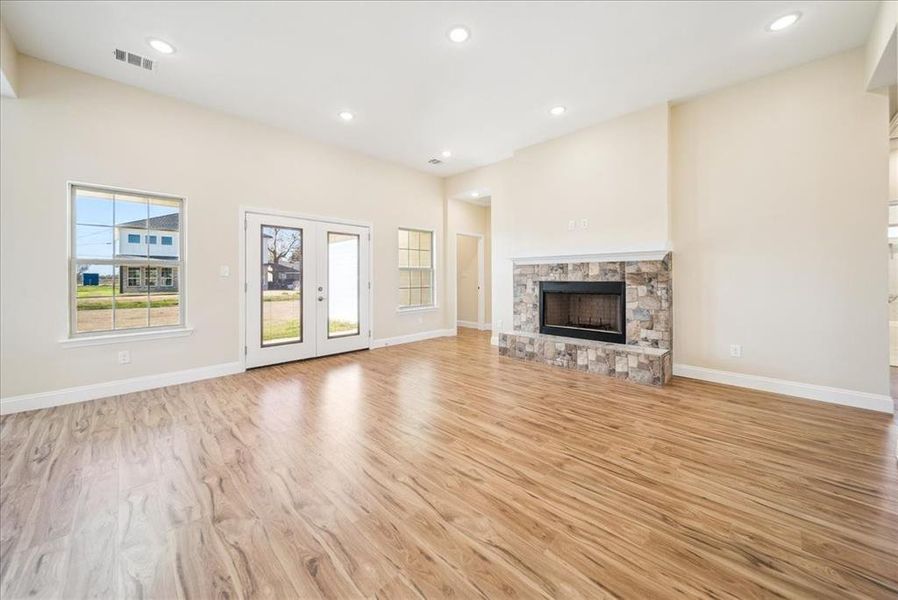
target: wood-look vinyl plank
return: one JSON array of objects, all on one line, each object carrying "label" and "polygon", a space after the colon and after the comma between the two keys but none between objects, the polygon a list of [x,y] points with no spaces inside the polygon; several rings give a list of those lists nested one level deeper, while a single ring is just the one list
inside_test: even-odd
[{"label": "wood-look vinyl plank", "polygon": [[71,548],[66,538],[57,538],[46,543],[24,549],[14,554],[11,558],[10,568],[6,576],[0,584],[0,596],[5,600],[16,600],[28,598],[44,599],[48,600],[69,597],[65,585],[66,575],[69,569]]},{"label": "wood-look vinyl plank", "polygon": [[890,416],[678,378],[659,389],[497,356],[484,333],[464,331],[456,337],[253,370],[243,374],[0,418],[0,594],[4,598],[401,598],[898,598],[898,472],[894,452],[898,429]]},{"label": "wood-look vinyl plank", "polygon": [[65,594],[75,598],[110,598],[115,596],[118,590],[118,583],[120,547],[118,543],[118,471],[107,470],[97,476],[86,478],[69,542],[71,556],[63,589]]}]

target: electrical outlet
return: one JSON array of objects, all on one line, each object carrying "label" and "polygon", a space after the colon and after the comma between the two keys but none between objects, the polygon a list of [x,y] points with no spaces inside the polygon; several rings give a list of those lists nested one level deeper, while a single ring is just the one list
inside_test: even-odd
[{"label": "electrical outlet", "polygon": [[574,220],[569,220],[568,223],[568,231],[574,231],[576,226],[576,221]]},{"label": "electrical outlet", "polygon": [[740,358],[742,355],[742,346],[738,344],[730,344],[730,357]]},{"label": "electrical outlet", "polygon": [[126,350],[118,352],[118,363],[123,365],[125,364],[129,364],[131,360],[130,357],[130,352]]},{"label": "electrical outlet", "polygon": [[579,224],[581,229],[587,229],[589,225],[589,222],[587,218],[581,218]]}]

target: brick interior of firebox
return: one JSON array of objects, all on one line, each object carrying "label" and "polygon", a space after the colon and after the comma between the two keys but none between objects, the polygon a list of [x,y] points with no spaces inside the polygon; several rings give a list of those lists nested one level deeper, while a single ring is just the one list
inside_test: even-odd
[{"label": "brick interior of firebox", "polygon": [[611,294],[567,293],[545,293],[544,322],[547,326],[582,328],[614,332],[622,332],[622,326],[620,322],[620,296]]}]

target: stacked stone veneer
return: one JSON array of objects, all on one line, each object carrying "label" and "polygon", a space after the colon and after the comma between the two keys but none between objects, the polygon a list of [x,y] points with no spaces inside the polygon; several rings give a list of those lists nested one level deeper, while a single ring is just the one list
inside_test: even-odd
[{"label": "stacked stone veneer", "polygon": [[[514,332],[499,334],[500,354],[544,362],[550,364],[629,379],[641,383],[659,385],[668,381],[671,375],[672,321],[672,258],[669,252],[661,260],[633,261],[572,262],[552,264],[515,264],[513,273],[514,295],[513,319]],[[539,285],[540,281],[624,281],[626,297],[626,345],[539,334]]]},{"label": "stacked stone veneer", "polygon": [[670,350],[632,345],[626,345],[524,332],[499,333],[498,339],[499,353],[506,356],[546,363],[551,365],[610,376],[643,384],[662,385],[670,380],[672,374],[671,355]]}]

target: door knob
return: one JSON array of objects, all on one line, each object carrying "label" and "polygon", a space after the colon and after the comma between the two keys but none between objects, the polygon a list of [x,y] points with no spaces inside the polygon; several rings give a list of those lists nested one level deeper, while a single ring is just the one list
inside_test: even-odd
[{"label": "door knob", "polygon": [[322,301],[324,300],[324,296],[318,296],[318,301]]}]

